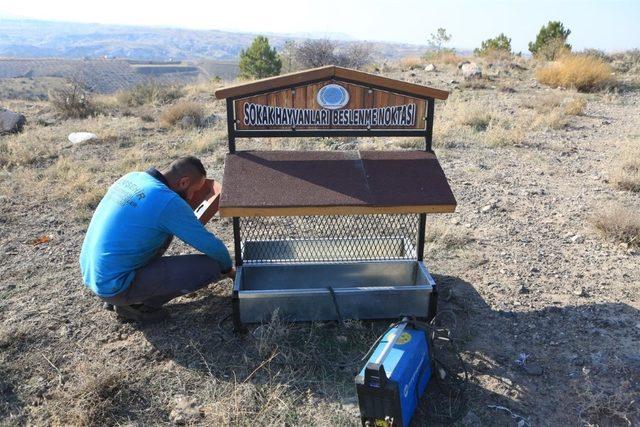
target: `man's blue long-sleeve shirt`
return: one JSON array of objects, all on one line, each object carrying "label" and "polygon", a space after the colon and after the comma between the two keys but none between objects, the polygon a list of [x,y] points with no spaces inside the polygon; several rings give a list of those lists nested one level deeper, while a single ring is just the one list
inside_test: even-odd
[{"label": "man's blue long-sleeve shirt", "polygon": [[95,211],[85,237],[80,256],[80,263],[84,283],[99,296],[113,296],[125,290],[134,279],[135,270],[147,264],[156,254],[167,238],[173,235],[220,263],[221,271],[228,271],[233,265],[227,249],[221,240],[206,230],[196,217],[189,205],[179,195],[158,179],[145,172],[132,172],[122,177],[111,186]]}]

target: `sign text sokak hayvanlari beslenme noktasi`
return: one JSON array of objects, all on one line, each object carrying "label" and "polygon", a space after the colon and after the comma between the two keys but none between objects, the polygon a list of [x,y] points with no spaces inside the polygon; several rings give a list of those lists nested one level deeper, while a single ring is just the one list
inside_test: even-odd
[{"label": "sign text sokak hayvanlari beslenme noktasi", "polygon": [[244,125],[249,126],[346,126],[414,126],[416,118],[416,104],[409,104],[376,108],[331,110],[327,109],[310,109],[288,108],[249,103],[244,103]]}]

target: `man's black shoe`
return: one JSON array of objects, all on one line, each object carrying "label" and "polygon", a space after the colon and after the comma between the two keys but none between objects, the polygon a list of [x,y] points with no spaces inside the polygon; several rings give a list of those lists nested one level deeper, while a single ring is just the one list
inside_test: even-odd
[{"label": "man's black shoe", "polygon": [[121,306],[115,306],[115,312],[118,317],[125,320],[135,321],[147,323],[154,323],[166,319],[169,315],[168,309],[162,308],[154,308],[142,305],[143,304],[135,304],[137,305]]}]

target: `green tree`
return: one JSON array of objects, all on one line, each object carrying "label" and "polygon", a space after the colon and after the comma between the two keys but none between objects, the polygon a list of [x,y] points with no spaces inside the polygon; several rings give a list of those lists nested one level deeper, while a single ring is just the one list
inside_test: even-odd
[{"label": "green tree", "polygon": [[474,53],[478,56],[484,56],[493,52],[502,52],[506,53],[511,54],[511,39],[502,33],[500,33],[497,37],[488,39],[482,42],[480,48],[475,48]]},{"label": "green tree", "polygon": [[563,24],[559,21],[549,21],[547,25],[541,27],[535,41],[529,43],[529,51],[535,56],[542,57],[549,60],[554,60],[562,51],[571,51],[571,46],[566,41],[571,32],[569,29],[565,29]]},{"label": "green tree", "polygon": [[241,51],[240,56],[239,68],[241,77],[250,78],[262,78],[277,75],[281,72],[282,62],[275,49],[270,47],[268,39],[263,36],[257,36],[253,41],[249,48]]},{"label": "green tree", "polygon": [[439,52],[443,50],[445,45],[451,40],[451,34],[448,34],[445,28],[438,28],[436,33],[431,33],[429,40],[428,39],[429,50]]}]

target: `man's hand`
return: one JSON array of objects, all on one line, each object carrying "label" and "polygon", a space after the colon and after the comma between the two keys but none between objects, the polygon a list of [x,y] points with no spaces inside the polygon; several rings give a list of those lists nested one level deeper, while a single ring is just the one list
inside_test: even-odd
[{"label": "man's hand", "polygon": [[229,278],[233,280],[235,280],[236,274],[236,270],[233,266],[231,269],[231,270],[223,274],[223,277],[225,277]]}]

